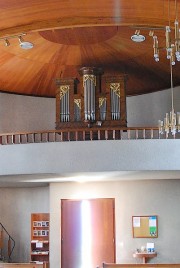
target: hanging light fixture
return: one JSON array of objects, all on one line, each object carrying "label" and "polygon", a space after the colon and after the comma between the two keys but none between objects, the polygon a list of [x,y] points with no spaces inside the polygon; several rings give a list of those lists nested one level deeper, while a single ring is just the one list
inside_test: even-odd
[{"label": "hanging light fixture", "polygon": [[[176,15],[175,13],[174,32],[174,38],[173,40],[171,35],[170,18],[170,0],[168,1],[169,5],[168,9],[169,17],[169,25],[164,29],[166,29],[165,33],[166,41],[166,51],[167,57],[170,61],[170,70],[171,92],[171,109],[170,114],[166,113],[166,115],[164,119],[164,121],[159,120],[158,124],[159,128],[159,134],[166,134],[166,139],[168,136],[170,132],[175,138],[176,133],[180,131],[180,114],[179,112],[175,113],[174,106],[174,99],[173,78],[173,67],[177,61],[175,60],[180,61],[180,33],[179,24],[177,16],[177,0],[175,0],[175,9]],[[159,61],[159,52],[157,36],[153,36],[154,42],[153,49],[154,47],[154,55],[155,61]]]},{"label": "hanging light fixture", "polygon": [[170,114],[166,113],[166,115],[164,119],[164,121],[159,120],[158,123],[159,130],[159,134],[166,134],[166,138],[167,138],[170,132],[175,138],[175,134],[178,132],[180,132],[180,114],[178,111],[177,116],[174,109],[174,100],[173,83],[173,66],[170,60],[170,66],[171,84],[171,109]]},{"label": "hanging light fixture", "polygon": [[[165,33],[166,43],[165,50],[166,48],[167,59],[169,59],[172,65],[175,65],[176,61],[180,61],[180,30],[179,26],[178,15],[177,0],[175,0],[175,13],[174,30],[174,34],[172,37],[172,31],[170,25],[170,0],[168,1],[169,5],[168,9],[169,17],[169,25],[165,27]],[[159,48],[158,42],[158,38],[153,32],[153,35],[151,30],[149,34],[149,35],[153,37],[153,41],[154,57],[155,61],[158,62],[160,58],[159,57],[159,50],[163,48]]]}]

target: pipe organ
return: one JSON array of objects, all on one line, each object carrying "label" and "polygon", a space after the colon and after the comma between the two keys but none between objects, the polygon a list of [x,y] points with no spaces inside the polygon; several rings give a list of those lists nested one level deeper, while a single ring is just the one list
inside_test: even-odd
[{"label": "pipe organ", "polygon": [[126,75],[108,76],[104,75],[102,68],[88,67],[84,67],[79,70],[79,78],[56,79],[57,92],[56,93],[56,129],[74,128],[93,127],[99,127],[103,126],[107,128],[115,126],[118,127],[126,127],[126,96],[125,92],[126,80]]}]

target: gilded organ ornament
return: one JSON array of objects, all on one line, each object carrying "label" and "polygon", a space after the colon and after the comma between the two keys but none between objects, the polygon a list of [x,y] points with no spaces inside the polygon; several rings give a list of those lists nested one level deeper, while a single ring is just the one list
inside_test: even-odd
[{"label": "gilded organ ornament", "polygon": [[94,85],[96,86],[96,76],[95,75],[91,75],[85,74],[87,75],[83,75],[83,85],[85,88],[85,84],[87,80],[91,80]]},{"label": "gilded organ ornament", "polygon": [[120,97],[120,83],[111,83],[110,85],[110,89],[113,90],[114,93],[119,97]]},{"label": "gilded organ ornament", "polygon": [[100,99],[99,97],[99,108],[103,106],[103,105],[106,100],[106,98],[105,97],[101,97]]},{"label": "gilded organ ornament", "polygon": [[64,96],[69,90],[70,88],[70,85],[61,85],[60,88],[60,101]]},{"label": "gilded organ ornament", "polygon": [[81,109],[81,99],[74,99],[74,103],[78,106],[79,109]]}]

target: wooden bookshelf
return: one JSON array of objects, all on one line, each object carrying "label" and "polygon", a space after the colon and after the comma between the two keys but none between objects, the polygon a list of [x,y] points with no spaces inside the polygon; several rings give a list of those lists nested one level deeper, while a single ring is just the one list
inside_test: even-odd
[{"label": "wooden bookshelf", "polygon": [[31,214],[31,262],[33,262],[37,264],[40,264],[49,263],[49,213],[35,213]]}]

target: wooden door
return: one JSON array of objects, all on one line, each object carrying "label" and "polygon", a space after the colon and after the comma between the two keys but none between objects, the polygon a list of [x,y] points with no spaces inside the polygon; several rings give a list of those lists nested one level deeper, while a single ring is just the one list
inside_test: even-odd
[{"label": "wooden door", "polygon": [[115,240],[114,235],[115,231],[114,216],[114,199],[93,199],[89,200],[61,200],[61,268],[95,268],[101,266],[102,262],[115,262]]}]

